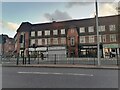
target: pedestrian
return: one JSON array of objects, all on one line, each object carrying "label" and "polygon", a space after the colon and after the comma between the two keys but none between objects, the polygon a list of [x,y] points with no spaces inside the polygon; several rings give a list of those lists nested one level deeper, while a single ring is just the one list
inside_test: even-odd
[{"label": "pedestrian", "polygon": [[44,56],[42,52],[41,55],[41,60],[44,60]]}]

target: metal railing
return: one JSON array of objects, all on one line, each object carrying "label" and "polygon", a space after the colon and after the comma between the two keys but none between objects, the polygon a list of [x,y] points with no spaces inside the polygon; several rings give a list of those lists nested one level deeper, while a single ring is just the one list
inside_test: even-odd
[{"label": "metal railing", "polygon": [[[2,58],[2,62],[4,63],[5,62],[9,62],[17,65],[22,64],[68,64],[72,65],[70,64],[76,65],[74,64],[85,65],[97,65],[98,63],[98,61],[96,57],[88,58],[72,57],[68,58],[70,57],[68,57],[64,54],[51,54],[49,55],[43,57],[43,58],[39,56],[35,57],[29,57],[31,56],[27,57],[19,57],[19,55],[16,57],[6,57]],[[100,61],[101,65],[119,65],[120,63],[120,55],[116,55],[115,57],[111,57],[109,56],[104,58],[100,58]]]}]

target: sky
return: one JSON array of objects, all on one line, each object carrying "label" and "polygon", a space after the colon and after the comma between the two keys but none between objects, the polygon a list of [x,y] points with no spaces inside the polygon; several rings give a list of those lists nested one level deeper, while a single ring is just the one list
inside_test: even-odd
[{"label": "sky", "polygon": [[[2,7],[0,10],[1,13],[0,18],[0,26],[3,28],[0,28],[0,33],[6,34],[10,37],[14,37],[14,36],[16,33],[16,31],[22,22],[29,22],[33,24],[39,23],[43,23],[50,22],[53,20],[58,21],[62,21],[75,19],[79,19],[90,18],[94,17],[95,13],[95,5],[94,1],[88,2],[86,0],[79,2],[78,0],[74,0],[74,2],[69,0],[67,1],[62,0],[61,2],[53,1],[39,0],[39,2],[35,0],[34,2],[26,0],[28,1],[24,2],[25,1],[18,2],[14,0],[10,1],[8,0],[4,0],[0,2],[0,7]],[[98,6],[99,10],[98,9],[99,16],[106,16],[115,15],[117,14],[117,10],[116,9],[118,6],[118,0],[113,0],[109,2],[98,2]]]}]

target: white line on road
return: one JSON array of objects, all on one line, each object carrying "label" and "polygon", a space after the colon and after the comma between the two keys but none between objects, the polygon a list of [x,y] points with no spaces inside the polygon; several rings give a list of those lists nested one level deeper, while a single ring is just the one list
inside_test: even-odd
[{"label": "white line on road", "polygon": [[93,74],[85,74],[73,73],[60,73],[48,72],[17,72],[20,74],[41,74],[45,75],[49,74],[56,75],[67,75],[80,76],[93,76]]}]

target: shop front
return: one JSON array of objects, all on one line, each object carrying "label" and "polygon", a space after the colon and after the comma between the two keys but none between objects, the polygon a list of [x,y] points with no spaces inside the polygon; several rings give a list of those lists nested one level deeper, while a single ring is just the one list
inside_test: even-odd
[{"label": "shop front", "polygon": [[103,53],[104,57],[115,57],[120,55],[120,45],[116,44],[104,44],[103,47]]},{"label": "shop front", "polygon": [[[97,57],[97,45],[79,45],[79,57]],[[101,58],[103,55],[103,51],[104,50],[100,49],[100,54]]]}]

